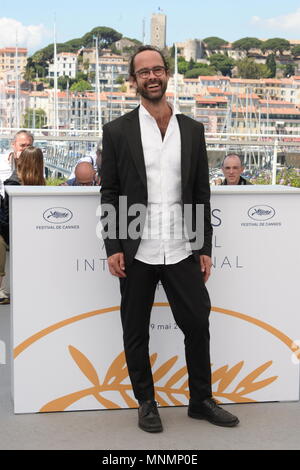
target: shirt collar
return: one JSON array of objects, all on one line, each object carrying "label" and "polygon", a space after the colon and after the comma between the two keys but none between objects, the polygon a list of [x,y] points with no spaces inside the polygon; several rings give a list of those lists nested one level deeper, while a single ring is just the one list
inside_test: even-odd
[{"label": "shirt collar", "polygon": [[[168,104],[170,107],[172,111],[172,117],[178,114],[181,114],[178,108],[173,105],[172,103],[168,102]],[[141,115],[153,117],[148,111],[141,103],[140,105],[140,111]]]}]

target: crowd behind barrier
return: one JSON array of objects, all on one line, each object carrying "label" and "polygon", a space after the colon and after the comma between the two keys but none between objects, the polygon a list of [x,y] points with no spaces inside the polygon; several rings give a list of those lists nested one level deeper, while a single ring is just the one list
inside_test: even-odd
[{"label": "crowd behind barrier", "polygon": [[[16,141],[18,141],[19,148],[23,146],[23,150],[18,150],[11,156],[10,163],[13,170],[9,178],[4,181],[4,188],[7,186],[15,185],[45,186],[43,153],[39,148],[31,146],[33,139],[29,138],[27,134],[19,134],[15,139],[14,144],[16,147]],[[6,253],[9,248],[9,198],[7,193],[5,192],[4,196],[1,195],[0,220],[0,304],[9,304],[9,295],[2,287],[2,282],[5,275]]]},{"label": "crowd behind barrier", "polygon": [[[45,167],[42,149],[33,146],[34,142],[34,135],[27,130],[21,129],[15,135],[11,143],[11,151],[6,154],[2,155],[0,163],[0,195],[1,199],[0,214],[0,305],[10,303],[10,295],[4,285],[6,253],[9,249],[9,201],[8,196],[5,191],[5,187],[9,185],[45,185]],[[100,185],[101,176],[101,146],[98,142],[95,158],[89,156],[80,158],[73,169],[69,180],[61,182],[60,185],[73,186],[89,186]]]},{"label": "crowd behind barrier", "polygon": [[[7,231],[8,221],[8,198],[5,192],[5,185],[20,184],[16,175],[17,163],[23,151],[34,144],[34,136],[30,131],[20,129],[14,136],[11,145],[11,151],[1,157],[0,166],[0,181],[1,203],[0,222],[1,226],[0,231],[0,305],[9,303],[9,294],[3,286],[3,278],[5,275],[5,267],[6,252],[9,248],[8,243],[8,237],[2,233]],[[210,182],[211,186],[220,185],[235,184],[239,185],[250,184],[271,184],[272,180],[272,170],[269,168],[246,170],[240,155],[236,153],[228,153],[223,160],[221,168],[214,168],[210,169]],[[101,182],[101,165],[102,159],[101,142],[99,142],[96,148],[95,156],[84,156],[79,158],[68,179],[58,179],[54,180],[54,185],[67,186],[100,186]],[[284,167],[277,170],[277,184],[300,187],[300,170],[296,168],[288,168]],[[51,184],[49,178],[46,184]]]}]

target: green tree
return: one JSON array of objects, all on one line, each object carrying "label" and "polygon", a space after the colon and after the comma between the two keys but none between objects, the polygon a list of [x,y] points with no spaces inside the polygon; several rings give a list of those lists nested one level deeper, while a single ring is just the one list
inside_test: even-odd
[{"label": "green tree", "polygon": [[124,76],[120,76],[120,75],[116,78],[115,82],[120,85],[122,85],[125,81]]},{"label": "green tree", "polygon": [[261,49],[264,52],[270,50],[275,53],[278,52],[283,53],[281,52],[286,51],[290,49],[290,44],[288,40],[281,38],[272,38],[263,42]]},{"label": "green tree", "polygon": [[93,47],[95,43],[94,37],[98,37],[99,41],[99,45],[100,49],[109,47],[113,43],[121,39],[123,35],[111,28],[102,26],[101,27],[97,27],[93,29],[89,32],[84,35],[81,39],[84,47]]},{"label": "green tree", "polygon": [[294,46],[291,50],[292,55],[295,57],[296,57],[300,56],[300,45],[296,45],[298,46]]},{"label": "green tree", "polygon": [[71,86],[70,90],[76,92],[82,92],[92,90],[92,87],[88,81],[84,80],[79,80],[79,81],[75,83]]},{"label": "green tree", "polygon": [[27,60],[27,62],[23,76],[25,80],[32,81],[36,79],[37,77],[40,78],[44,78],[48,73],[48,64],[41,65],[40,63],[36,62],[30,57]]},{"label": "green tree", "polygon": [[184,74],[188,71],[189,63],[181,56],[179,56],[178,59],[178,73],[183,74]]},{"label": "green tree", "polygon": [[252,37],[246,37],[240,39],[236,41],[232,44],[233,49],[243,50],[244,51],[248,54],[250,49],[260,49],[263,43],[262,41],[256,38]]},{"label": "green tree", "polygon": [[222,47],[223,46],[227,45],[229,43],[227,41],[221,38],[217,37],[208,37],[204,39],[203,39],[206,49],[210,50],[208,51],[213,51],[220,50]]},{"label": "green tree", "polygon": [[67,180],[66,178],[60,178],[48,177],[46,180],[46,185],[49,186],[59,186]]},{"label": "green tree", "polygon": [[286,77],[290,77],[294,75],[295,75],[295,65],[294,65],[290,63],[284,66],[284,76]]},{"label": "green tree", "polygon": [[211,66],[215,68],[216,70],[221,72],[223,76],[231,76],[231,71],[235,64],[235,61],[227,56],[228,55],[220,54],[212,54],[209,58],[209,59]]},{"label": "green tree", "polygon": [[185,78],[196,78],[201,75],[205,75],[210,76],[215,75],[216,71],[214,68],[209,66],[205,64],[199,64],[197,67],[191,70],[188,70],[185,74]]},{"label": "green tree", "polygon": [[273,54],[269,54],[266,61],[266,65],[270,71],[270,78],[274,78],[276,75],[276,66],[275,55]]},{"label": "green tree", "polygon": [[75,53],[80,49],[84,46],[83,45],[82,38],[77,38],[68,41],[62,44],[59,48],[59,52],[71,52]]},{"label": "green tree", "polygon": [[257,64],[258,66],[259,77],[257,78],[272,78],[272,72],[267,65],[263,64]]},{"label": "green tree", "polygon": [[84,80],[88,81],[88,76],[85,72],[79,71],[81,72],[77,72],[76,77],[76,81]]},{"label": "green tree", "polygon": [[197,65],[195,61],[191,58],[189,61],[188,66],[188,70],[192,70],[192,69],[196,68]]},{"label": "green tree", "polygon": [[242,78],[249,79],[269,78],[271,74],[271,72],[267,66],[263,64],[257,64],[254,60],[249,58],[245,58],[245,59],[238,61],[237,62],[238,76]]},{"label": "green tree", "polygon": [[25,80],[30,81],[34,80],[36,77],[36,69],[35,64],[30,57],[27,60],[27,64],[23,76]]},{"label": "green tree", "polygon": [[58,79],[58,88],[61,90],[66,90],[69,85],[69,88],[73,87],[72,86],[76,81],[76,79],[65,76],[59,76]]},{"label": "green tree", "polygon": [[46,123],[46,113],[43,109],[39,108],[37,109],[27,108],[23,117],[23,126],[26,128],[34,128],[39,129],[43,127]]}]

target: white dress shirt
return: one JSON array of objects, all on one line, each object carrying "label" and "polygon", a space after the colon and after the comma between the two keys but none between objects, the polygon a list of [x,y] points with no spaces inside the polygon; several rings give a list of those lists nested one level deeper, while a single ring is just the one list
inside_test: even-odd
[{"label": "white dress shirt", "polygon": [[163,139],[155,118],[141,105],[139,109],[139,118],[147,179],[148,201],[145,224],[141,241],[135,258],[145,263],[152,264],[174,264],[186,258],[192,253],[189,241],[185,234],[183,222],[181,200],[181,136],[176,114],[173,110],[164,139]]}]

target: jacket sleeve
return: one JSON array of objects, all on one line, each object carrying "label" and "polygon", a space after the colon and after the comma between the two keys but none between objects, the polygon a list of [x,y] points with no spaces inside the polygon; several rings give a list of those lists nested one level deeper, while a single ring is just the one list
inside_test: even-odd
[{"label": "jacket sleeve", "polygon": [[[9,197],[6,191],[4,197],[1,196],[0,220],[0,233],[3,237],[6,243],[9,244]],[[18,185],[20,184],[9,179],[4,182],[4,186],[14,185]]]},{"label": "jacket sleeve", "polygon": [[112,255],[123,251],[119,238],[119,227],[118,223],[119,217],[119,203],[120,187],[118,174],[116,149],[109,126],[105,125],[103,128],[102,156],[101,183],[101,219],[103,228],[102,233],[103,238],[108,258]]},{"label": "jacket sleeve", "polygon": [[212,237],[213,231],[211,223],[210,189],[208,160],[205,140],[204,131],[204,127],[202,123],[198,123],[199,125],[198,129],[199,147],[199,152],[196,183],[194,189],[194,199],[197,204],[204,204],[204,242],[203,246],[199,252],[200,255],[204,255],[211,256],[212,250]]}]

